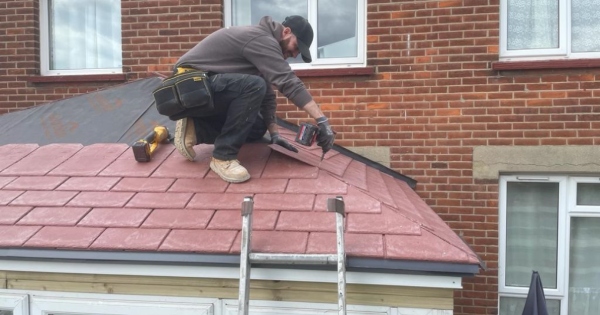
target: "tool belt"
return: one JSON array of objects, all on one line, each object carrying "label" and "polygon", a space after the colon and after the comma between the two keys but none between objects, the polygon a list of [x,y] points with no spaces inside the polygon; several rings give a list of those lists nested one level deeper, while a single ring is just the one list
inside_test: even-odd
[{"label": "tool belt", "polygon": [[212,111],[214,107],[210,85],[208,81],[208,73],[190,68],[178,67],[177,73],[163,80],[160,86],[153,91],[153,94],[158,112],[163,115],[169,116],[172,120],[176,120],[170,117],[178,117],[187,110],[192,109],[196,112],[205,110]]}]

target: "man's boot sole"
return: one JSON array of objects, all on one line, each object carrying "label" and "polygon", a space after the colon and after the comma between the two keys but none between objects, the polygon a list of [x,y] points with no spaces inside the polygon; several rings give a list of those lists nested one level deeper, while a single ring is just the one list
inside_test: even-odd
[{"label": "man's boot sole", "polygon": [[193,155],[186,149],[184,136],[186,132],[187,126],[187,118],[184,118],[177,121],[175,131],[174,144],[179,153],[183,156],[190,161],[193,161],[195,157],[195,154]]},{"label": "man's boot sole", "polygon": [[231,178],[226,176],[220,172],[218,171],[217,166],[216,168],[211,160],[210,165],[210,167],[219,177],[225,181],[232,183],[239,183],[244,182],[250,179],[250,175],[248,173],[247,177],[239,178]]}]

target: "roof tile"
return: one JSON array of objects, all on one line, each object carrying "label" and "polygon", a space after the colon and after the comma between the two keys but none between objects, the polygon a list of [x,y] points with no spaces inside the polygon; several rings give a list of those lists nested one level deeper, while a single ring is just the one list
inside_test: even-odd
[{"label": "roof tile", "polygon": [[129,146],[125,144],[93,144],[83,148],[76,153],[63,163],[48,173],[51,175],[86,176],[93,176],[97,174],[120,156]]},{"label": "roof tile", "polygon": [[19,161],[0,172],[3,175],[44,175],[68,159],[83,147],[81,144],[50,144],[38,148],[30,154],[24,157]]},{"label": "roof tile", "polygon": [[383,234],[402,234],[419,235],[421,234],[421,230],[418,224],[402,216],[400,216],[395,212],[386,206],[383,206],[381,215],[377,214],[349,213],[347,216],[347,232],[354,233],[367,233],[376,230]]},{"label": "roof tile", "polygon": [[[252,252],[259,253],[299,253],[304,254],[306,251],[307,242],[309,233],[305,232],[294,232],[272,231],[253,231],[251,243]],[[241,235],[238,235],[232,247],[231,253],[240,253],[241,243]],[[274,240],[279,240],[276,242],[272,241]]]},{"label": "roof tile", "polygon": [[118,250],[136,250],[140,251],[157,250],[159,246],[169,231],[168,229],[146,229],[124,228],[108,228],[91,244],[90,248],[93,249]]},{"label": "roof tile", "polygon": [[262,210],[282,210],[305,211],[312,211],[315,197],[313,194],[257,194],[254,198],[254,208]]},{"label": "roof tile", "polygon": [[211,156],[211,151],[206,150],[207,145],[202,144],[195,146],[196,156],[194,161],[189,161],[176,151],[173,152],[156,170],[151,176],[154,177],[183,178],[203,178],[209,170],[209,164],[208,162]]},{"label": "roof tile", "polygon": [[204,178],[206,179],[177,179],[173,185],[169,188],[168,192],[182,192],[205,193],[222,193],[226,190],[229,185],[229,183],[222,180],[223,179],[217,178],[210,179]]},{"label": "roof tile", "polygon": [[70,206],[99,207],[123,207],[132,197],[135,194],[131,192],[81,192],[72,200],[67,204]]},{"label": "roof tile", "polygon": [[22,176],[20,177],[4,187],[6,189],[29,190],[53,190],[65,181],[68,177],[58,176]]},{"label": "roof tile", "polygon": [[78,226],[97,227],[139,227],[149,214],[151,210],[147,209],[133,209],[111,208],[95,208],[88,213],[78,224]]},{"label": "roof tile", "polygon": [[158,228],[181,229],[205,229],[213,216],[215,211],[211,210],[186,210],[164,209],[158,209],[151,212],[151,213],[141,226],[145,228]]},{"label": "roof tile", "polygon": [[24,193],[24,191],[17,191],[4,190],[0,191],[0,205],[7,205],[20,195]]},{"label": "roof tile", "polygon": [[[383,236],[379,234],[362,234],[344,233],[344,240],[347,256],[369,257],[378,258],[383,256]],[[307,253],[312,254],[333,254],[337,253],[337,237],[336,233],[314,232],[310,234],[308,242]]]},{"label": "roof tile", "polygon": [[330,175],[323,171],[321,171],[316,179],[290,179],[290,182],[286,191],[288,193],[301,193],[324,194],[347,194],[348,185],[342,181]]},{"label": "roof tile", "polygon": [[17,222],[18,225],[29,225],[50,226],[54,225],[73,226],[91,209],[87,208],[61,207],[36,207],[27,214],[27,215]]},{"label": "roof tile", "polygon": [[93,241],[101,234],[104,229],[100,228],[52,226],[45,226],[24,244],[29,247],[66,248],[88,248]]},{"label": "roof tile", "polygon": [[[260,178],[262,175],[269,159],[270,154],[271,156],[271,151],[268,146],[260,143],[249,143],[242,146],[238,155],[239,162],[246,167],[252,179]],[[209,173],[214,174],[214,171]]]},{"label": "roof tile", "polygon": [[190,252],[217,253],[228,253],[238,232],[236,231],[210,230],[172,230],[163,243],[159,248],[160,251],[175,251]]},{"label": "roof tile", "polygon": [[19,205],[42,206],[63,206],[77,194],[77,192],[65,191],[27,191],[11,202],[11,205]]},{"label": "roof tile", "polygon": [[471,258],[463,251],[453,246],[451,246],[443,240],[424,230],[422,235],[385,235],[385,250],[387,259],[398,259],[415,260],[454,262],[471,263],[478,263],[475,257]]},{"label": "roof tile", "polygon": [[336,214],[331,212],[317,211],[306,212],[286,211],[282,211],[276,226],[276,230],[294,231],[317,232],[336,232]]},{"label": "roof tile", "polygon": [[174,146],[160,145],[154,153],[150,161],[148,162],[137,162],[132,153],[128,154],[125,152],[121,155],[113,162],[101,171],[99,175],[103,176],[126,177],[149,177],[174,150]]},{"label": "roof tile", "polygon": [[[239,230],[242,226],[242,219],[241,210],[220,210],[215,212],[215,214],[208,225],[208,229],[227,230]],[[252,220],[252,230],[274,230],[276,221],[277,221],[279,213],[278,211],[253,211]]]},{"label": "roof tile", "polygon": [[186,207],[192,209],[227,209],[231,210],[236,209],[240,209],[243,201],[247,194],[227,194],[226,198],[223,194],[216,193],[198,193],[193,196],[191,200]]},{"label": "roof tile", "polygon": [[13,247],[22,246],[33,235],[43,227],[39,226],[0,226],[0,246],[7,247]]},{"label": "roof tile", "polygon": [[86,191],[107,191],[111,189],[120,179],[120,177],[71,177],[65,182],[57,188],[57,190]]},{"label": "roof tile", "polygon": [[247,194],[262,193],[283,193],[286,189],[287,184],[288,186],[288,179],[269,179],[253,178],[246,182],[239,184],[229,186],[226,192],[229,193],[243,193]]},{"label": "roof tile", "polygon": [[5,186],[13,181],[19,177],[9,176],[0,176],[0,188],[6,187]]},{"label": "roof tile", "polygon": [[39,147],[37,144],[10,144],[6,145],[0,146],[0,174],[2,174],[2,171],[13,164],[19,161],[35,150]]},{"label": "roof tile", "polygon": [[156,193],[138,192],[126,205],[126,207],[130,207],[139,208],[143,207],[146,208],[178,208],[180,209],[185,208],[186,204],[190,201],[190,198],[194,195],[191,193]]},{"label": "roof tile", "polygon": [[175,179],[171,178],[124,178],[115,186],[110,191],[121,191],[144,192],[164,192],[168,190],[170,186],[174,183]]},{"label": "roof tile", "polygon": [[[345,212],[350,213],[381,213],[381,202],[378,200],[368,195],[362,191],[354,187],[350,186],[348,190],[347,194],[340,196],[343,198],[345,205]],[[327,199],[337,197],[337,195],[322,195],[320,194],[316,196],[315,209],[327,209]]]},{"label": "roof tile", "polygon": [[0,225],[10,225],[14,224],[32,209],[32,207],[14,206],[0,206]]},{"label": "roof tile", "polygon": [[317,167],[295,160],[289,158],[285,155],[273,152],[270,156],[261,178],[282,178],[286,179],[295,178],[316,178],[319,170]]}]

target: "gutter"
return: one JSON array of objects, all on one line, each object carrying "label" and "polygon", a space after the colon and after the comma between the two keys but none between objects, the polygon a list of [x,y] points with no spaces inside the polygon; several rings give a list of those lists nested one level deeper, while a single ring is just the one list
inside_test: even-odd
[{"label": "gutter", "polygon": [[[38,249],[0,249],[0,270],[3,265],[2,261],[26,261],[116,264],[188,266],[229,267],[240,268],[240,255],[184,253],[151,252],[105,251]],[[441,262],[395,260],[387,260],[363,258],[346,257],[346,270],[350,272],[359,272],[394,274],[433,275],[461,277],[476,275],[479,271],[479,264],[468,264]],[[274,268],[288,270],[337,270],[335,266],[307,264],[280,265],[266,264],[255,264],[252,268]]]}]

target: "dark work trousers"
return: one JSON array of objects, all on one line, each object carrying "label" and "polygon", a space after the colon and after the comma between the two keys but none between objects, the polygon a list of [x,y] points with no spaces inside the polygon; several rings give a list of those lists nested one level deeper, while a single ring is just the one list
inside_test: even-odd
[{"label": "dark work trousers", "polygon": [[253,75],[233,74],[213,74],[209,79],[213,95],[214,111],[190,114],[194,121],[198,143],[214,144],[213,157],[222,160],[231,160],[236,159],[241,146],[246,142],[258,140],[262,138],[268,129],[259,113],[266,91],[266,82],[263,78]]}]

